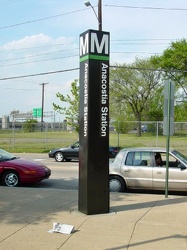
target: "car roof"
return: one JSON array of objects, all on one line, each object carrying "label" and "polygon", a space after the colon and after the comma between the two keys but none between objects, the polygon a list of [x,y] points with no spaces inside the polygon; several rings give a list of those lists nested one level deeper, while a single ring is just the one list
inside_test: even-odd
[{"label": "car roof", "polygon": [[[159,151],[163,152],[166,152],[166,148],[160,147],[134,147],[130,148],[124,148],[119,151],[146,151],[161,152]],[[169,150],[170,152],[174,150],[175,149],[171,148]]]}]

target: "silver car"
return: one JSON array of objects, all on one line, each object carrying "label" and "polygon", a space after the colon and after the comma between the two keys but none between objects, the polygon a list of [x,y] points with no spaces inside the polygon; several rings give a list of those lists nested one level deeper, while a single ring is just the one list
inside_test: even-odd
[{"label": "silver car", "polygon": [[[167,156],[166,149],[162,148],[127,148],[121,150],[117,155],[113,162],[110,165],[109,171],[110,189],[111,192],[122,192],[128,189],[138,189],[161,190],[165,190],[166,162]],[[170,150],[169,155],[169,170],[168,189],[174,191],[187,191],[187,158],[182,154],[176,150]]]}]

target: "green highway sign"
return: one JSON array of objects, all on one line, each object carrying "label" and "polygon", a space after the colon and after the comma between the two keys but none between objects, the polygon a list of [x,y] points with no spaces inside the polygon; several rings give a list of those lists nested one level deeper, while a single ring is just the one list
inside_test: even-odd
[{"label": "green highway sign", "polygon": [[32,114],[34,118],[41,117],[42,115],[42,108],[33,108],[32,113]]}]

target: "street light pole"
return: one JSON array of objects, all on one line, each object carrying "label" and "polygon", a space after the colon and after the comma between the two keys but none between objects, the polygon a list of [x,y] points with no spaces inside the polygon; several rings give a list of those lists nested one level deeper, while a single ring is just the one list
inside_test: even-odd
[{"label": "street light pole", "polygon": [[93,10],[96,17],[98,21],[98,30],[101,31],[102,31],[102,0],[98,0],[98,12],[97,14],[94,8],[90,2],[89,1],[85,1],[84,4],[87,6],[85,7],[89,7],[90,6]]}]

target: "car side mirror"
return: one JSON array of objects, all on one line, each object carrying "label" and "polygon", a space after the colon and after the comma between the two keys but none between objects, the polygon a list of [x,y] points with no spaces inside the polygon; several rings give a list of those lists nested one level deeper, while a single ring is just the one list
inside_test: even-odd
[{"label": "car side mirror", "polygon": [[186,166],[184,164],[180,163],[179,162],[178,166],[181,170],[185,170],[186,168]]}]

